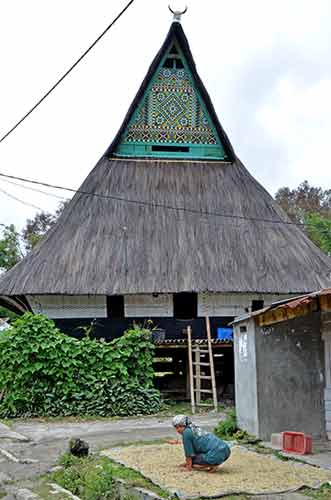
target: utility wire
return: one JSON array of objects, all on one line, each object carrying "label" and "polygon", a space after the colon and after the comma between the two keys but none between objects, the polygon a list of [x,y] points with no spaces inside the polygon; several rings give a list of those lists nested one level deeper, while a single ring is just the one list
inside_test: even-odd
[{"label": "utility wire", "polygon": [[59,79],[42,97],[13,127],[6,133],[1,137],[0,142],[1,143],[27,118],[56,88],[72,71],[86,56],[103,37],[133,3],[136,0],[130,0],[126,6],[123,9],[98,37],[88,48]]},{"label": "utility wire", "polygon": [[68,191],[74,193],[122,202],[143,206],[148,206],[154,208],[161,208],[177,212],[189,213],[201,216],[212,217],[210,216],[229,218],[239,220],[247,220],[255,222],[261,222],[299,226],[305,226],[307,225],[289,221],[275,220],[231,214],[193,209],[169,205],[160,203],[137,200],[129,199],[117,196],[91,192],[64,187],[34,180],[5,174],[0,172],[0,177],[17,180],[23,182],[39,185],[50,188]]},{"label": "utility wire", "polygon": [[[68,191],[75,193],[82,194],[86,196],[91,196],[123,202],[152,207],[155,208],[162,208],[179,212],[185,212],[197,215],[209,217],[220,217],[259,222],[273,223],[306,227],[314,226],[310,224],[281,221],[277,221],[268,219],[247,217],[233,214],[227,214],[216,212],[204,211],[182,207],[178,207],[152,202],[148,202],[137,200],[128,199],[110,195],[104,195],[100,193],[96,193],[74,189],[33,180],[0,173],[0,177],[6,178],[3,181],[25,189],[34,191],[63,200],[70,200],[67,198],[63,197],[34,188],[30,186],[25,186],[21,184],[7,180],[8,178],[18,180],[24,182],[40,185],[50,188]],[[6,192],[4,193],[20,202],[28,205],[39,210],[44,210],[39,207],[32,205]],[[329,234],[330,230],[324,230],[320,232]]]},{"label": "utility wire", "polygon": [[20,199],[4,190],[1,188],[0,187],[0,192],[1,192],[10,198],[32,208],[43,211],[43,209],[35,205]]},{"label": "utility wire", "polygon": [[2,181],[11,185],[19,187],[23,189],[32,191],[37,192],[43,194],[47,196],[53,197],[60,200],[64,200],[66,201],[70,199],[68,198],[51,193],[29,186],[25,186],[22,184],[11,181],[7,179],[1,179]]},{"label": "utility wire", "polygon": [[[45,195],[50,196],[63,200],[69,201],[71,199],[55,195],[52,193],[47,193],[47,192],[17,183],[2,179],[3,182],[6,182],[24,189],[30,190],[41,193]],[[235,218],[239,216],[231,215],[227,214],[227,215],[217,213],[209,212],[194,211],[189,209],[174,207],[164,206],[167,208],[172,208],[177,211],[185,210],[185,211],[197,213],[202,216],[209,216],[233,217]],[[30,207],[43,211],[43,209],[23,200],[16,197],[0,188],[0,192],[2,192],[11,198]],[[297,226],[302,226],[305,228],[312,227],[314,228],[315,226],[311,224],[288,222],[282,222],[266,220],[268,221],[266,222],[290,224]],[[104,195],[100,195],[96,193],[91,193],[73,190],[76,193],[81,193],[85,195],[100,196],[103,198],[109,198],[109,196]],[[331,229],[326,229],[324,230],[320,230],[318,234],[331,234]],[[237,223],[232,225],[230,221],[225,224],[220,224],[222,225],[238,227]],[[135,203],[142,203],[145,205],[150,205],[154,206],[154,204],[145,202],[133,201]],[[52,188],[69,190],[71,188],[65,188],[52,186]],[[200,221],[204,223],[212,224],[213,223],[205,219]],[[258,220],[254,219],[240,216],[240,217],[246,220]],[[6,224],[0,223],[0,226],[5,227],[9,227]],[[127,201],[129,202],[133,200],[126,200],[121,198],[121,201]],[[30,181],[26,180],[26,182],[38,182],[36,181]],[[179,216],[178,221],[182,220]],[[162,205],[158,205],[158,207],[163,207]],[[263,219],[259,219],[259,220],[267,221]],[[111,197],[112,200],[115,197]],[[45,183],[40,183],[43,185]]]}]

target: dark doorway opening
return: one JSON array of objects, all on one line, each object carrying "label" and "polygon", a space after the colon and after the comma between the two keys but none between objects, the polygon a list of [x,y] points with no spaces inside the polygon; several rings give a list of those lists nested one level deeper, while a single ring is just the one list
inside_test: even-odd
[{"label": "dark doorway opening", "polygon": [[197,317],[198,307],[198,300],[197,293],[193,292],[180,292],[182,293],[177,293],[173,295],[173,301],[174,317],[177,319],[193,319]]},{"label": "dark doorway opening", "polygon": [[115,295],[113,296],[107,296],[107,317],[110,318],[123,318],[125,317],[124,304],[124,296],[122,295]]},{"label": "dark doorway opening", "polygon": [[264,301],[262,300],[252,300],[251,308],[252,312],[262,309],[264,306]]}]

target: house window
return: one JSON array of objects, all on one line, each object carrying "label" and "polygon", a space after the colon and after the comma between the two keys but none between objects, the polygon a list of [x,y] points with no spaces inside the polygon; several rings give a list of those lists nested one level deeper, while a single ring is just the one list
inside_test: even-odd
[{"label": "house window", "polygon": [[197,293],[192,292],[180,292],[182,293],[177,293],[173,295],[173,299],[174,317],[177,319],[193,319],[197,317],[198,303]]},{"label": "house window", "polygon": [[110,318],[123,318],[125,317],[124,308],[124,296],[122,295],[115,295],[113,296],[107,296],[107,317]]},{"label": "house window", "polygon": [[252,300],[251,309],[252,312],[262,309],[264,306],[264,301],[262,300]]}]

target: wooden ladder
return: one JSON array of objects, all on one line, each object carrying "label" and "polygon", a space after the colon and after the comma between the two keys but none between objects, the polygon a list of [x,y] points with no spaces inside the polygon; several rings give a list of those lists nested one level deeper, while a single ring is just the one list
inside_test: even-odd
[{"label": "wooden ladder", "polygon": [[[189,378],[190,390],[192,413],[194,414],[197,406],[203,406],[214,407],[215,411],[217,411],[218,407],[216,385],[214,364],[212,348],[210,324],[209,317],[206,317],[207,343],[208,349],[198,344],[194,344],[194,349],[192,346],[192,331],[191,326],[187,326],[188,346],[189,372]],[[202,402],[201,395],[205,393],[212,395],[213,403],[208,403]],[[201,367],[209,367],[210,375],[201,375]],[[210,385],[210,388],[202,388],[202,380],[208,381]],[[200,360],[202,354],[204,359],[207,354],[207,359]],[[194,355],[194,362],[193,359],[193,353]]]}]

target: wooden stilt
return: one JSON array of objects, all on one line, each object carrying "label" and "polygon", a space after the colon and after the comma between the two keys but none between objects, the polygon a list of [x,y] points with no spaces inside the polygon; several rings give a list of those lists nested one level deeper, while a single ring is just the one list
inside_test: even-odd
[{"label": "wooden stilt", "polygon": [[195,388],[196,398],[196,403],[198,406],[201,402],[201,382],[200,353],[200,347],[198,344],[195,348],[195,367],[196,365],[194,380],[195,378],[195,384],[196,390]]},{"label": "wooden stilt", "polygon": [[192,349],[192,330],[190,324],[187,328],[188,344],[188,350],[189,368],[190,388],[191,398],[191,402],[192,414],[195,414],[195,402],[194,385],[193,370]]}]

